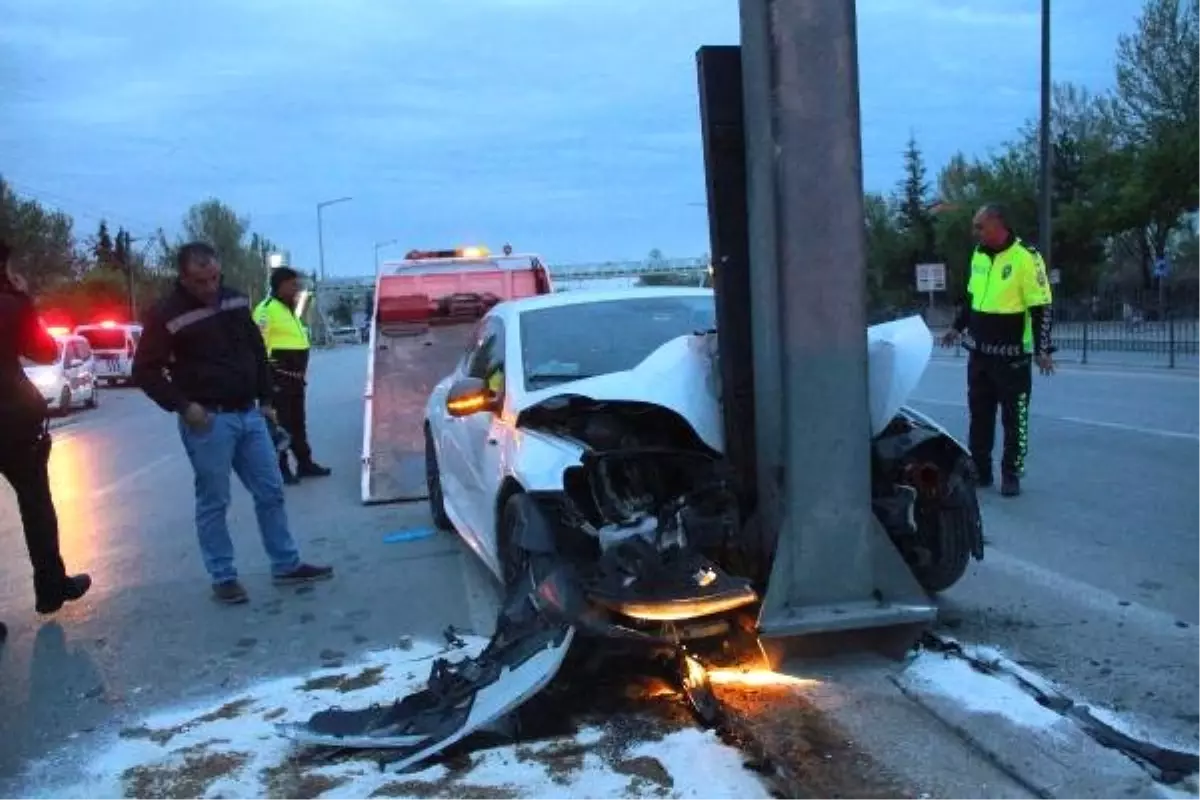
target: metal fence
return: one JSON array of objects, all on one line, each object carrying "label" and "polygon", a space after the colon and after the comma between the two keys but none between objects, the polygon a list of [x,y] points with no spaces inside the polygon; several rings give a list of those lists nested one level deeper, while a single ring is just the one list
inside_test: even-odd
[{"label": "metal fence", "polygon": [[[1115,289],[1084,296],[1057,297],[1053,309],[1053,342],[1057,350],[1056,359],[1084,363],[1102,363],[1189,368],[1196,369],[1200,364],[1200,326],[1197,321],[1200,311],[1195,284],[1147,290]],[[954,311],[945,305],[912,309],[922,314],[932,329],[943,330],[950,326]],[[961,356],[963,351],[957,347],[956,355]]]}]

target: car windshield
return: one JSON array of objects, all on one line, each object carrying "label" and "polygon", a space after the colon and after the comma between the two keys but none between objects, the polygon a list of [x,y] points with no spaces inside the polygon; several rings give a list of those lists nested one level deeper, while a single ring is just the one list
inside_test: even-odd
[{"label": "car windshield", "polygon": [[97,328],[95,329],[85,329],[78,332],[84,337],[94,350],[124,350],[126,345],[124,329],[106,328]]},{"label": "car windshield", "polygon": [[[33,361],[22,356],[19,359],[22,367],[26,368],[42,366],[47,366]],[[63,356],[63,342],[57,342],[57,352],[56,361],[61,361]]]},{"label": "car windshield", "polygon": [[526,391],[534,391],[556,384],[631,369],[668,341],[683,335],[715,329],[715,305],[711,295],[643,297],[571,304],[523,312],[520,316],[520,334]]}]

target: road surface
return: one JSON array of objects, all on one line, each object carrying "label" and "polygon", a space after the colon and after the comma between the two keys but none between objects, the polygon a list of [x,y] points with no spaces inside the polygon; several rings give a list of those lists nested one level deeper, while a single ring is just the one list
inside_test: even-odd
[{"label": "road surface", "polygon": [[252,598],[248,607],[221,607],[213,603],[195,541],[191,473],[171,416],[161,412],[135,389],[103,389],[100,409],[75,413],[57,432],[50,469],[68,569],[91,572],[95,584],[89,595],[48,620],[35,616],[28,564],[13,496],[5,484],[0,490],[0,616],[11,629],[0,659],[0,796],[14,796],[4,785],[24,760],[46,754],[76,733],[143,710],[218,691],[234,691],[265,676],[302,672],[396,642],[400,635],[437,638],[448,624],[466,630],[488,623],[490,588],[453,536],[444,535],[401,545],[383,543],[384,534],[429,521],[424,505],[364,508],[360,503],[361,388],[365,379],[365,348],[347,347],[316,356],[310,403],[311,436],[317,458],[333,469],[333,476],[287,488],[290,519],[305,558],[336,566],[335,580],[308,588],[273,588],[247,492],[236,488],[230,517],[242,578]]},{"label": "road surface", "polygon": [[[1197,485],[1199,438],[1197,375],[1094,367],[1064,367],[1053,377],[1036,376],[1032,395],[1030,445],[1023,496],[1009,500],[993,490],[981,491],[988,551],[984,559],[942,600],[942,624],[961,639],[1000,646],[1034,669],[1094,702],[1133,714],[1150,729],[1194,749],[1197,741],[1198,673],[1198,516]],[[913,404],[941,420],[966,440],[965,359],[934,359]]]},{"label": "road surface", "polygon": [[[231,518],[250,606],[229,608],[212,604],[194,540],[190,473],[171,420],[132,389],[107,390],[99,411],[78,413],[58,434],[51,468],[68,566],[93,573],[93,593],[48,621],[36,617],[14,504],[8,489],[0,489],[0,613],[12,631],[0,658],[0,794],[11,795],[16,769],[83,734],[192,698],[230,695],[269,676],[296,674],[395,644],[402,635],[435,639],[446,625],[487,632],[493,588],[454,537],[444,535],[405,544],[385,544],[384,534],[429,522],[425,505],[364,507],[359,504],[360,391],[366,362],[363,347],[348,347],[316,356],[311,401],[312,436],[318,458],[334,468],[334,476],[287,489],[293,526],[307,558],[334,564],[338,578],[310,589],[273,589],[245,493],[237,490]],[[1194,746],[1197,724],[1197,381],[1195,375],[1076,368],[1037,382],[1033,397],[1032,442],[1025,496],[1011,500],[985,493],[988,557],[943,599],[943,625],[963,640],[997,645],[1087,699],[1140,715],[1153,727]],[[935,360],[919,390],[917,406],[964,432],[963,361]]]}]

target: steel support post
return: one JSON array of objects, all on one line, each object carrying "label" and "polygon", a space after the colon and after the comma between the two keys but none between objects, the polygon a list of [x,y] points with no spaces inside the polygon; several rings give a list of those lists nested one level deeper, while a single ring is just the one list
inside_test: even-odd
[{"label": "steel support post", "polygon": [[866,263],[854,0],[741,0],[744,116],[746,136],[753,350],[759,509],[764,527],[779,532],[771,575],[758,623],[762,636],[783,636],[928,622],[937,612],[875,518],[870,503],[870,429],[868,412],[865,273]]}]

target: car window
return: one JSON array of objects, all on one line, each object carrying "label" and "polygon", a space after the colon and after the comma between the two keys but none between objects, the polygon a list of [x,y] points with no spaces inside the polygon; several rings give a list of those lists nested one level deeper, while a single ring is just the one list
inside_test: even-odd
[{"label": "car window", "polygon": [[[520,316],[520,326],[523,374],[526,390],[535,391],[556,384],[634,368],[663,344],[680,336],[715,329],[715,305],[712,295],[667,295],[569,304],[523,312]],[[597,331],[609,332],[604,336],[596,336]]]},{"label": "car window", "polygon": [[501,319],[493,317],[486,320],[479,345],[470,356],[466,371],[466,376],[485,380],[496,393],[503,391],[504,347],[504,328]]},{"label": "car window", "polygon": [[91,351],[90,347],[86,341],[78,341],[74,343],[77,349],[78,357],[84,360],[88,359],[91,355]]}]

